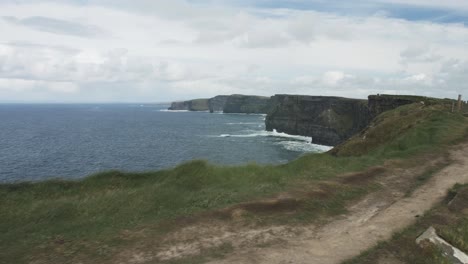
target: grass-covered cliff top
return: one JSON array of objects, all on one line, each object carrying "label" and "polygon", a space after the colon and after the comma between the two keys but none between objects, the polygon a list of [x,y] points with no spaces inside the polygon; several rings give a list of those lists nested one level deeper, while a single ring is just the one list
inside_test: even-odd
[{"label": "grass-covered cliff top", "polygon": [[367,103],[367,99],[349,98],[345,97],[333,96],[323,96],[305,95],[287,94],[275,94],[274,97],[291,97],[302,98],[306,100],[309,99],[335,99],[351,101],[361,101]]},{"label": "grass-covered cliff top", "polygon": [[[385,112],[375,118],[366,129],[330,151],[333,155],[342,156],[359,156],[367,154],[379,156],[393,157],[391,156],[399,157],[437,146],[437,142],[446,142],[448,134],[455,138],[462,137],[462,134],[456,135],[453,133],[465,133],[458,128],[466,122],[461,114],[455,113],[451,113],[445,105],[438,104],[431,106],[416,104],[404,105],[394,110]],[[445,133],[432,133],[435,129],[442,131],[445,129]]]},{"label": "grass-covered cliff top", "polygon": [[376,95],[369,95],[368,98],[370,100],[401,100],[405,100],[415,102],[423,102],[427,104],[444,104],[449,103],[456,102],[456,100],[445,98],[444,99],[431,97],[420,96],[408,95],[395,95],[383,94],[380,94]]},{"label": "grass-covered cliff top", "polygon": [[[343,213],[346,202],[357,198],[378,187],[365,181],[343,182],[338,176],[346,173],[363,171],[383,164],[388,159],[404,159],[401,163],[410,166],[418,156],[443,150],[447,146],[467,138],[468,121],[462,115],[450,112],[437,106],[425,106],[415,104],[405,106],[381,115],[365,133],[342,145],[332,153],[306,155],[288,164],[264,166],[253,164],[241,166],[216,166],[203,161],[192,161],[168,170],[140,173],[129,173],[114,171],[96,174],[79,181],[66,181],[60,180],[32,183],[0,184],[0,263],[115,263],[117,254],[129,245],[151,243],[145,237],[159,237],[179,226],[199,218],[231,218],[229,208],[242,203],[254,222],[266,223],[271,222],[294,223],[315,221],[323,216]],[[283,209],[279,204],[250,204],[245,203],[268,197],[274,197],[283,192],[296,193],[301,199],[288,205],[286,210],[295,209],[286,215],[274,213]],[[140,236],[141,231],[148,236]]]},{"label": "grass-covered cliff top", "polygon": [[246,97],[251,98],[263,99],[267,99],[271,98],[267,96],[251,95],[235,94],[233,94],[228,97],[239,98],[248,98]]}]

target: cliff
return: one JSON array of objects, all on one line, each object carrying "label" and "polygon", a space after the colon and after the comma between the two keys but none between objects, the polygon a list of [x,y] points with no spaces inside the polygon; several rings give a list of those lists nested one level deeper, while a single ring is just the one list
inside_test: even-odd
[{"label": "cliff", "polygon": [[225,105],[229,97],[230,96],[224,95],[221,95],[211,98],[208,100],[209,109],[210,113],[223,111]]},{"label": "cliff", "polygon": [[368,102],[369,114],[371,118],[374,118],[380,114],[387,111],[392,110],[401,106],[418,102],[422,102],[430,104],[434,99],[434,98],[423,97],[421,96],[397,95],[387,95],[384,94],[380,95],[368,95]]},{"label": "cliff", "polygon": [[239,95],[232,95],[228,97],[223,110],[224,113],[233,113],[264,114],[268,113],[270,109],[270,98],[268,97],[257,96]]},{"label": "cliff", "polygon": [[313,143],[327,145],[337,145],[361,130],[368,124],[369,114],[366,100],[352,99],[337,97],[309,96],[293,95],[274,95],[271,100],[271,109],[266,118],[266,129],[270,131],[274,129],[278,131],[290,134],[308,136],[312,137]]},{"label": "cliff", "polygon": [[167,110],[177,110],[200,111],[206,111],[215,112],[222,111],[225,113],[258,113],[266,114],[270,108],[270,103],[269,105],[270,98],[266,97],[257,96],[241,95],[221,95],[208,99],[197,99],[185,101],[173,102]]},{"label": "cliff", "polygon": [[370,95],[367,100],[345,98],[339,97],[310,96],[296,95],[276,95],[270,98],[259,96],[237,95],[222,95],[207,99],[200,99],[178,102],[173,102],[169,110],[210,111],[210,112],[221,111],[225,113],[241,113],[268,114],[266,118],[266,129],[270,131],[274,130],[290,134],[308,136],[312,137],[314,143],[333,146],[338,145],[366,127],[372,119],[384,112],[412,103],[422,103],[426,105],[441,104],[449,108],[456,101],[449,99],[441,99],[419,96],[397,95]]},{"label": "cliff", "polygon": [[169,110],[179,110],[198,111],[208,111],[209,109],[209,102],[208,104],[209,99],[196,99],[192,100],[175,102],[174,101],[168,109]]},{"label": "cliff", "polygon": [[456,101],[449,99],[440,99],[420,96],[398,95],[370,95],[367,100],[352,99],[337,97],[308,96],[294,95],[276,95],[272,97],[271,102],[272,107],[266,119],[266,129],[270,131],[274,129],[285,133],[312,137],[314,143],[334,146],[346,140],[363,129],[377,116],[384,112],[395,109],[401,106],[416,103],[421,103],[425,105],[443,105],[447,108],[451,108],[451,105]]}]

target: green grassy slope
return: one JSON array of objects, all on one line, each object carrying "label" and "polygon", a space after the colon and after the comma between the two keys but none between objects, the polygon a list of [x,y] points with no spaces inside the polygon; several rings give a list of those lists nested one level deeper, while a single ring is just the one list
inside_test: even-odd
[{"label": "green grassy slope", "polygon": [[437,105],[429,107],[415,103],[414,104],[402,106],[392,111],[385,112],[374,119],[368,128],[353,137],[344,143],[334,148],[330,153],[339,156],[359,156],[365,154],[388,157],[403,157],[421,151],[426,151],[432,148],[440,146],[440,142],[449,143],[453,143],[462,138],[466,132],[461,128],[467,120],[460,114],[454,113],[450,113],[446,107]]},{"label": "green grassy slope", "polygon": [[388,158],[405,158],[426,152],[432,152],[466,138],[468,123],[464,117],[432,106],[411,105],[383,114],[368,131],[366,140],[355,138],[339,147],[337,152],[307,155],[285,165],[273,166],[261,166],[254,164],[239,166],[215,166],[202,161],[192,161],[169,170],[143,173],[126,173],[114,171],[97,174],[78,181],[49,181],[36,183],[0,184],[0,263],[26,263],[40,258],[46,263],[63,263],[93,260],[97,262],[105,262],[130,240],[122,238],[122,232],[145,228],[148,232],[161,233],[167,232],[171,227],[170,223],[179,218],[227,207],[234,204],[266,197],[296,188],[313,188],[320,186],[333,189],[330,195],[323,197],[312,196],[301,205],[301,210],[281,221],[311,221],[321,215],[343,212],[346,201],[363,195],[376,186],[330,183],[337,175],[364,170],[372,166],[380,165]]}]

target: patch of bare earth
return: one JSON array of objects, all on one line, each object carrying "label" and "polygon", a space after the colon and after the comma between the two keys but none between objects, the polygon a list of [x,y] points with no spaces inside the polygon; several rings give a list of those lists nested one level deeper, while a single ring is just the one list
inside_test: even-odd
[{"label": "patch of bare earth", "polygon": [[[147,246],[130,248],[118,255],[116,263],[155,263],[193,257],[226,245],[232,250],[222,259],[212,259],[210,263],[221,263],[225,264],[238,263],[296,263],[317,263],[321,264],[338,263],[355,256],[379,242],[390,238],[392,234],[413,223],[415,219],[444,198],[448,190],[456,183],[468,183],[468,143],[453,148],[447,157],[428,156],[420,161],[419,165],[408,168],[401,168],[397,161],[389,161],[383,168],[378,167],[359,174],[343,175],[338,181],[347,184],[356,184],[360,181],[374,180],[382,185],[381,190],[372,193],[348,207],[348,213],[329,219],[326,224],[303,225],[284,225],[259,227],[244,221],[243,216],[251,210],[285,210],[301,204],[297,194],[283,194],[273,199],[243,204],[228,208],[221,212],[227,219],[218,218],[195,222],[167,235],[156,247]],[[430,167],[443,167],[408,196],[409,191],[416,186],[411,184]],[[379,264],[400,264],[397,260],[390,257],[379,260]],[[308,192],[316,195],[327,195],[326,187]]]}]

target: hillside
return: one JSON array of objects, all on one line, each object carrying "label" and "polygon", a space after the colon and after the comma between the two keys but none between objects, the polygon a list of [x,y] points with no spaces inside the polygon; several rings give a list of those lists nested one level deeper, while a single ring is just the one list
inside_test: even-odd
[{"label": "hillside", "polygon": [[[333,225],[333,220],[353,212],[353,206],[361,204],[364,198],[377,195],[374,201],[380,201],[384,189],[393,191],[396,199],[409,195],[444,168],[452,164],[450,148],[467,140],[468,122],[462,115],[450,112],[438,105],[424,105],[416,103],[381,114],[365,131],[328,153],[307,155],[285,165],[260,166],[255,164],[225,167],[209,164],[203,161],[193,161],[168,170],[143,173],[127,173],[115,171],[97,174],[80,181],[54,181],[0,185],[0,263],[201,263],[225,258],[229,261],[253,249],[277,247],[294,250],[294,241],[299,234],[310,234],[314,227]],[[393,202],[390,198],[382,202]]]}]

